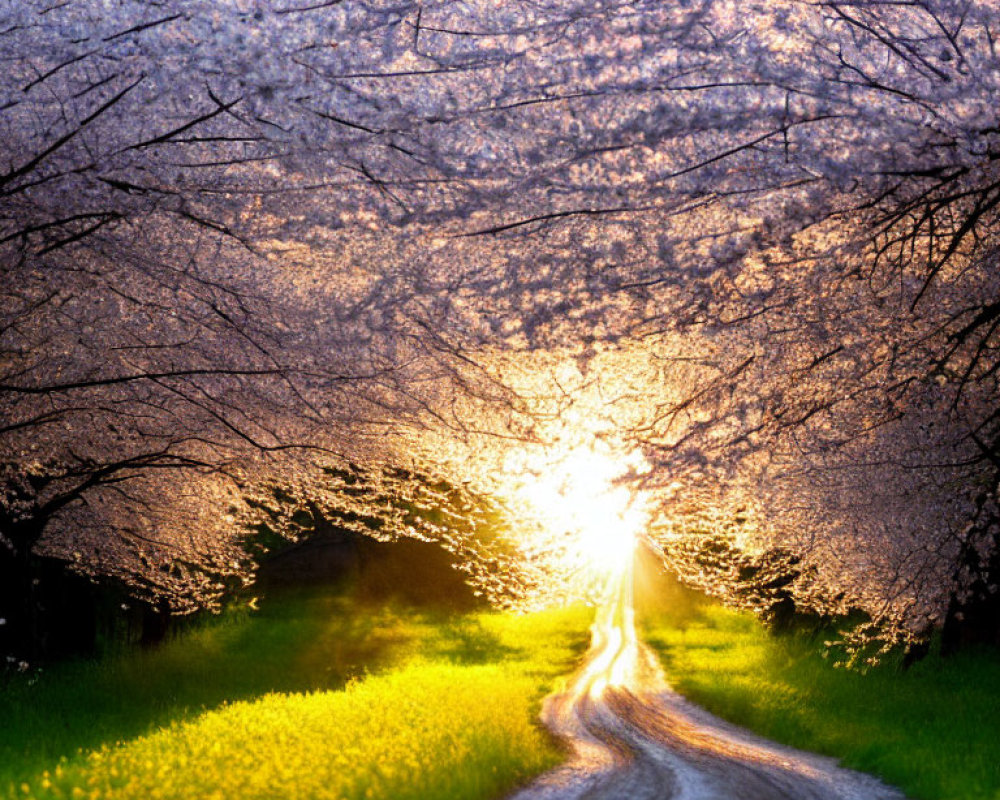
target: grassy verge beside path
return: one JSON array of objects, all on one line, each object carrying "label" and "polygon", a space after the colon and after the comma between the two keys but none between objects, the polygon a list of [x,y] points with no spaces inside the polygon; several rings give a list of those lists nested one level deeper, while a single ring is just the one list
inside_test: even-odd
[{"label": "grassy verge beside path", "polygon": [[210,622],[153,651],[133,653],[96,663],[69,664],[41,675],[36,684],[19,683],[0,691],[0,798],[121,798],[205,798],[332,798],[467,799],[496,797],[562,760],[561,752],[534,722],[541,698],[574,667],[586,644],[591,612],[581,608],[519,617],[485,613],[450,616],[409,610],[356,608],[346,599],[312,593],[275,603],[255,615],[241,614]]},{"label": "grassy verge beside path", "polygon": [[753,617],[709,604],[647,616],[645,637],[661,657],[669,681],[681,693],[720,716],[777,741],[840,758],[846,766],[878,775],[918,800],[1000,800],[1000,655],[995,651],[972,652],[947,659],[930,656],[904,673],[888,663],[864,675],[834,668],[821,656],[822,644],[797,635],[770,636]]}]

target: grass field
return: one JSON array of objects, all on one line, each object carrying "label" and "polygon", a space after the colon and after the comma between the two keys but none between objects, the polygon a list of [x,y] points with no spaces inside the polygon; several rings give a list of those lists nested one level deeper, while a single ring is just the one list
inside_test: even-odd
[{"label": "grass field", "polygon": [[[68,663],[0,689],[0,798],[182,799],[389,798],[404,800],[495,798],[558,762],[563,754],[535,723],[540,699],[575,668],[586,646],[592,611],[580,608],[523,616],[483,613],[457,614],[390,604],[363,605],[343,595],[314,590],[288,594],[256,611],[232,611],[188,630],[155,650],[133,652],[95,662]],[[1000,657],[985,651],[945,660],[932,656],[905,673],[889,663],[864,675],[831,668],[819,642],[802,636],[772,637],[750,616],[724,609],[660,584],[657,604],[643,613],[646,638],[662,658],[669,679],[677,689],[714,712],[776,740],[841,758],[849,766],[879,775],[918,800],[1000,800]]]},{"label": "grass field", "polygon": [[891,661],[865,675],[833,668],[822,655],[822,641],[801,635],[771,636],[751,616],[707,604],[681,605],[675,610],[646,617],[646,638],[660,655],[670,682],[681,693],[721,716],[780,742],[839,757],[845,765],[877,775],[919,800],[1000,800],[1000,653],[983,651],[942,659],[932,655],[904,673]]},{"label": "grass field", "polygon": [[21,681],[0,692],[0,795],[12,798],[304,798],[485,798],[498,796],[562,759],[557,747],[535,723],[540,700],[575,665],[585,647],[591,612],[581,608],[524,616],[478,613],[458,616],[388,607],[359,608],[343,597],[311,591],[265,605],[259,613],[233,612],[185,633],[156,650],[136,652],[98,662],[66,664],[42,674],[33,686]]}]

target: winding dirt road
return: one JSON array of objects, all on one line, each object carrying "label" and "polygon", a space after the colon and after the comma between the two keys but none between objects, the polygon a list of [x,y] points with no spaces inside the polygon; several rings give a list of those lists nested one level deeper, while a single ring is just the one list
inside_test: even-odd
[{"label": "winding dirt road", "polygon": [[608,602],[599,610],[592,631],[592,643],[582,667],[571,680],[566,691],[547,699],[542,713],[545,724],[573,749],[571,759],[513,796],[512,800],[768,800],[902,800],[903,795],[872,777],[841,768],[831,759],[776,745],[721,720],[685,700],[668,687],[655,655],[636,637],[631,598],[631,575],[622,576]]}]

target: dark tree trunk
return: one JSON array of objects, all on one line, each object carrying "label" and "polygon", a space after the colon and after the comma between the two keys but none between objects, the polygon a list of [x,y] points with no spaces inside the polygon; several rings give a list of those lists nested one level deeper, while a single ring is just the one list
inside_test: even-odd
[{"label": "dark tree trunk", "polygon": [[900,666],[901,671],[906,671],[924,659],[930,654],[931,646],[931,634],[929,630],[924,633],[925,638],[909,646],[906,651]]},{"label": "dark tree trunk", "polygon": [[62,561],[35,555],[31,549],[40,537],[43,526],[31,521],[8,526],[4,533],[15,545],[14,549],[0,546],[0,634],[0,666],[25,662],[34,666],[36,662],[71,655],[92,655],[96,646],[97,630],[96,602],[98,589],[87,579],[69,572]]},{"label": "dark tree trunk", "polygon": [[971,547],[963,556],[963,564],[974,577],[968,597],[952,595],[943,627],[941,649],[942,655],[950,655],[970,645],[990,645],[1000,647],[1000,555],[1000,521],[993,516],[987,523],[992,531],[990,552],[984,559]]},{"label": "dark tree trunk", "polygon": [[0,656],[30,663],[38,656],[37,616],[36,589],[34,563],[29,546],[23,546],[15,551],[0,546],[0,616],[5,622],[0,628]]},{"label": "dark tree trunk", "polygon": [[970,645],[988,645],[1000,647],[1000,593],[995,591],[976,595],[965,602],[959,602],[953,596],[943,628],[941,649],[942,655],[951,655]]},{"label": "dark tree trunk", "polygon": [[34,596],[36,620],[35,640],[36,656],[44,661],[73,656],[92,656],[96,653],[97,641],[99,595],[109,590],[70,570],[65,562],[50,558],[36,558],[33,569],[35,583]]},{"label": "dark tree trunk", "polygon": [[951,655],[970,645],[989,645],[1000,647],[1000,595],[993,593],[987,597],[960,604],[953,601],[943,628],[941,649],[942,655]]},{"label": "dark tree trunk", "polygon": [[797,608],[791,594],[786,592],[779,595],[775,601],[764,611],[763,618],[773,632],[781,633],[790,631],[796,618]]},{"label": "dark tree trunk", "polygon": [[168,607],[164,604],[142,604],[142,627],[140,645],[144,647],[153,647],[164,641],[170,628],[171,615]]}]

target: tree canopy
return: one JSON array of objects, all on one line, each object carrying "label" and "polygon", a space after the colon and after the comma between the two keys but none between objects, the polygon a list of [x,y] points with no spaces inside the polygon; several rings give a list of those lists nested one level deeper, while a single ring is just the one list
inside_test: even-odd
[{"label": "tree canopy", "polygon": [[498,545],[497,516],[527,516],[516,487],[583,446],[623,459],[620,480],[649,506],[649,540],[688,580],[740,602],[740,572],[770,564],[798,606],[826,613],[861,607],[889,639],[925,637],[930,625],[981,618],[1000,577],[997,208],[1000,203],[1000,63],[995,50],[1000,21],[991,0],[683,2],[381,2],[33,0],[0,4],[0,132],[0,554],[12,564],[37,552],[61,556],[86,573],[119,575],[147,598],[168,597],[178,611],[212,602],[230,579],[249,580],[254,565],[241,544],[254,523],[293,529],[293,508],[321,513],[378,536],[415,535],[442,540],[493,598],[529,603],[559,584],[552,554],[533,533]]}]

